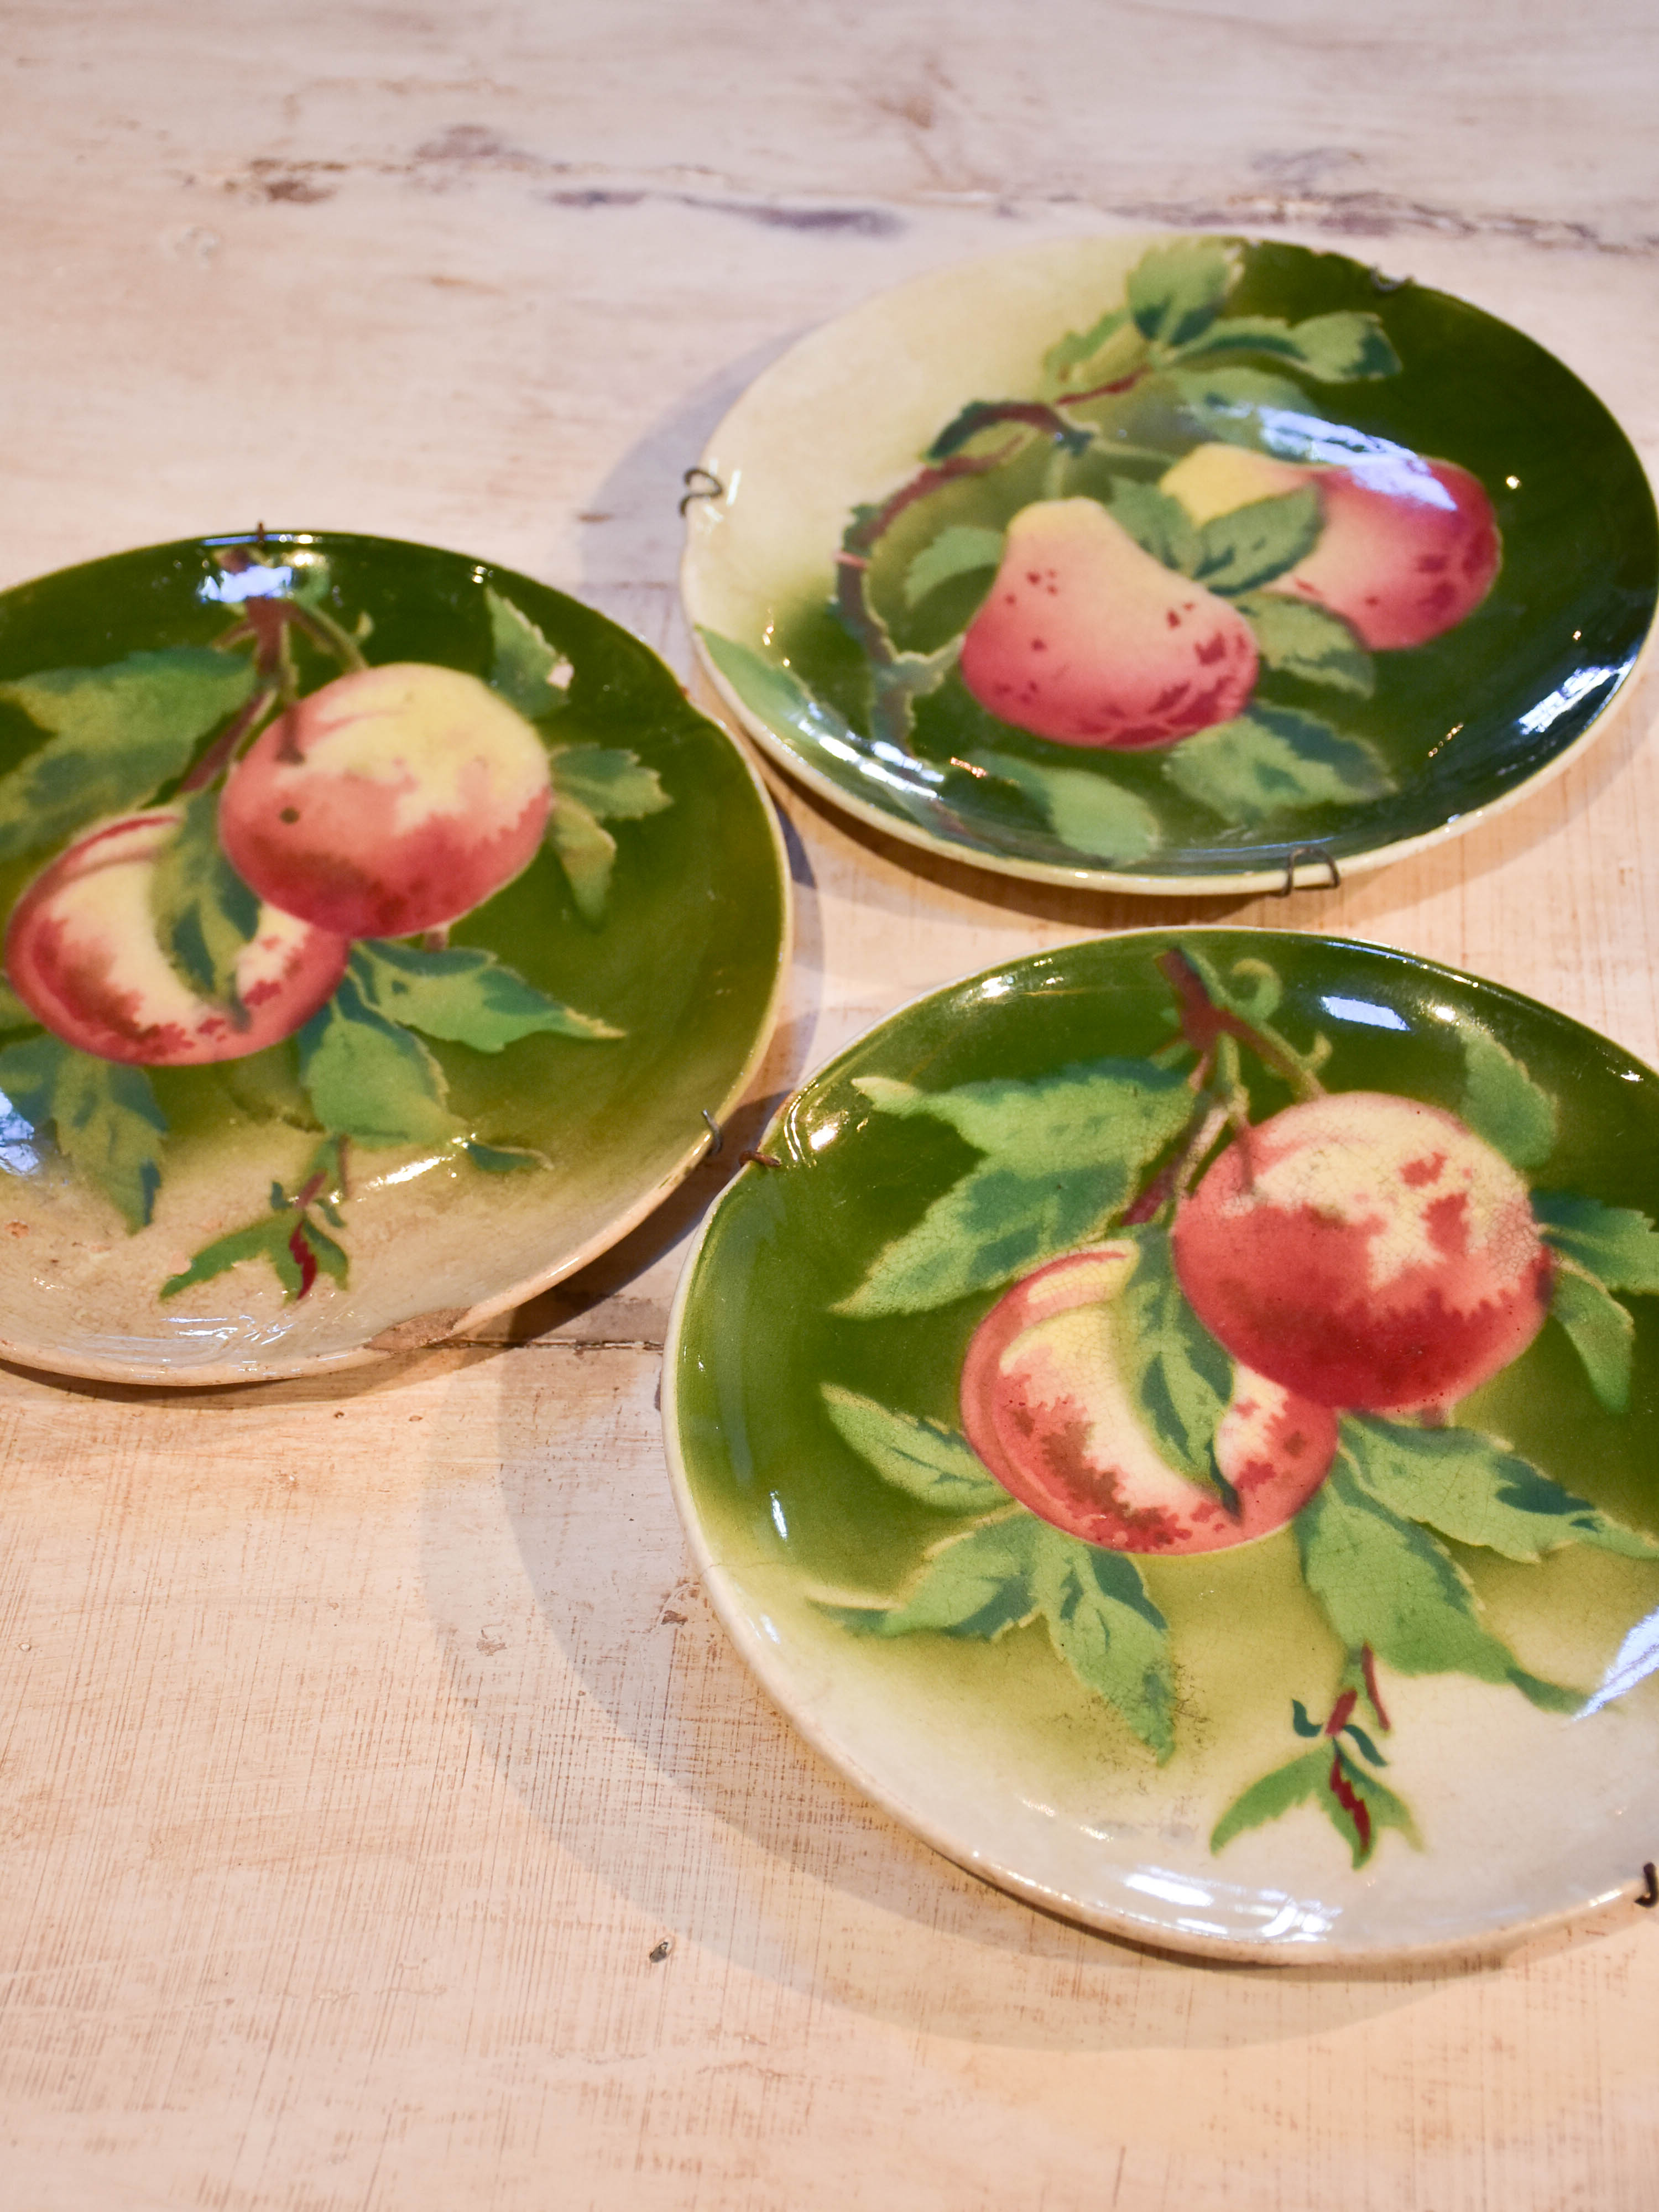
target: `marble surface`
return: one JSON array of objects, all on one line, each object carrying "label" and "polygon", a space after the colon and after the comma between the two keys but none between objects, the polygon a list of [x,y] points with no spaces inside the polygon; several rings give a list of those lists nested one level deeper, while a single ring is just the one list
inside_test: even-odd
[{"label": "marble surface", "polygon": [[[108,2205],[294,2212],[1036,2207],[1124,2212],[1642,2212],[1659,2199],[1659,2103],[1649,2077],[1659,1993],[1659,1917],[1626,1907],[1507,1958],[1346,1979],[1188,1966],[1083,1934],[985,1889],[891,1826],[823,1767],[760,1697],[688,1575],[653,1410],[665,1311],[686,1240],[721,1176],[714,1161],[622,1248],[477,1339],[325,1384],[155,1395],[0,1372],[0,2192],[23,2212]],[[400,534],[477,551],[586,595],[690,669],[674,598],[679,476],[743,385],[805,328],[906,275],[1024,240],[1152,223],[1224,225],[1326,244],[1471,296],[1554,349],[1608,401],[1654,470],[1659,422],[1651,358],[1659,225],[1650,142],[1659,25],[1636,0],[1395,8],[1260,0],[1237,8],[1061,0],[1031,6],[711,0],[248,9],[13,0],[0,67],[3,584],[127,544],[266,523]],[[1221,918],[1351,933],[1452,961],[1537,995],[1659,1060],[1653,677],[1564,777],[1461,842],[1338,890],[1247,902],[1111,900],[1024,886],[902,850],[779,783],[800,907],[789,1005],[743,1127],[858,1029],[913,994],[994,959],[1139,921]]]}]

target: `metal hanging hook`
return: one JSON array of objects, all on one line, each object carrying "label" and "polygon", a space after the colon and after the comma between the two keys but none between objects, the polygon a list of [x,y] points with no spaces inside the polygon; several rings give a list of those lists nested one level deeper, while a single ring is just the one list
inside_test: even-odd
[{"label": "metal hanging hook", "polygon": [[1309,845],[1292,848],[1286,856],[1285,882],[1272,895],[1279,897],[1287,897],[1299,887],[1295,880],[1297,864],[1322,865],[1328,872],[1328,884],[1306,886],[1310,888],[1340,888],[1342,879],[1336,862],[1330,854],[1317,847]]},{"label": "metal hanging hook", "polygon": [[719,499],[726,497],[726,487],[716,476],[698,465],[684,471],[682,481],[689,488],[678,501],[678,511],[683,516],[692,501],[698,499]]}]

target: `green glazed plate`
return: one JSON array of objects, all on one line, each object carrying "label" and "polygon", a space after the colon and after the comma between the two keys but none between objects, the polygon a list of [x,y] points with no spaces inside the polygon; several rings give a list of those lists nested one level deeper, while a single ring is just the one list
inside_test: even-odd
[{"label": "green glazed plate", "polygon": [[599,615],[535,581],[452,552],[343,533],[264,532],[138,550],[52,575],[0,596],[0,912],[6,919],[0,1039],[0,1357],[71,1374],[203,1384],[345,1364],[446,1335],[567,1275],[641,1219],[692,1166],[756,1067],[771,1024],[789,929],[787,878],[773,810],[745,759],[644,646]]},{"label": "green glazed plate", "polygon": [[1560,1013],[1450,970],[1353,941],[1224,929],[1132,933],[1013,962],[915,1003],[856,1042],[795,1096],[714,1211],[684,1274],[667,1349],[665,1423],[679,1504],[712,1601],[760,1680],[817,1748],[893,1815],[961,1864],[1036,1903],[1109,1931],[1239,1960],[1340,1961],[1484,1944],[1636,1892],[1659,1843],[1659,1076]]},{"label": "green glazed plate", "polygon": [[689,503],[683,592],[708,677],[730,710],[786,769],[866,822],[920,846],[1018,876],[1133,891],[1254,891],[1376,866],[1469,827],[1559,769],[1603,718],[1650,629],[1659,573],[1654,503],[1635,453],[1608,412],[1565,366],[1522,334],[1460,300],[1299,246],[1170,235],[1059,241],[928,276],[859,307],[798,344],[752,385],[713,436]]}]

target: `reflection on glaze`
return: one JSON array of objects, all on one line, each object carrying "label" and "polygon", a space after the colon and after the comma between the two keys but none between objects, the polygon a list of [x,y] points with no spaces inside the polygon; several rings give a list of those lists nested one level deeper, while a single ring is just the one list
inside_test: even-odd
[{"label": "reflection on glaze", "polygon": [[16,1176],[32,1176],[40,1173],[40,1156],[31,1141],[35,1134],[34,1125],[17,1111],[9,1098],[0,1092],[0,1170]]},{"label": "reflection on glaze", "polygon": [[1627,1694],[1659,1668],[1659,1610],[1646,1616],[1627,1634],[1596,1692],[1586,1702],[1576,1718],[1587,1717]]}]

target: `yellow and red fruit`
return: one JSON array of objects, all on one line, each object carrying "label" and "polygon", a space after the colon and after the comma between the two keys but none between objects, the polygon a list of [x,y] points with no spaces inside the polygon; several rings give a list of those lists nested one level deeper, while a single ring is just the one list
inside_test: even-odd
[{"label": "yellow and red fruit", "polygon": [[220,836],[228,859],[253,890],[284,912],[342,937],[402,936],[444,926],[482,903],[524,870],[537,853],[553,802],[547,751],[532,726],[474,676],[432,665],[406,662],[346,674],[302,699],[265,730],[231,773],[220,808]]},{"label": "yellow and red fruit", "polygon": [[1177,1210],[1171,1242],[1177,1279],[1199,1319],[1236,1358],[1295,1393],[1328,1406],[1388,1413],[1447,1407],[1498,1372],[1528,1346],[1549,1311],[1553,1262],[1536,1231],[1526,1184],[1508,1162],[1449,1112],[1392,1094],[1351,1091],[1292,1106],[1234,1140]]},{"label": "yellow and red fruit", "polygon": [[1334,1413],[1241,1367],[1214,1441],[1216,1463],[1237,1497],[1236,1515],[1212,1489],[1170,1467],[1144,1425],[1124,1383],[1117,1301],[1139,1261],[1137,1244],[1122,1238],[1051,1262],[1020,1281],[1000,1300],[975,1332],[962,1370],[961,1402],[966,1435],[975,1453],[1010,1494],[1051,1524],[1091,1544],[1131,1553],[1179,1555],[1230,1548],[1269,1534],[1286,1523],[1324,1481],[1338,1438]]},{"label": "yellow and red fruit", "polygon": [[1159,489],[1177,500],[1197,525],[1240,507],[1314,485],[1320,495],[1323,526],[1311,552],[1265,589],[1319,605],[1346,621],[1369,648],[1402,649],[1425,643],[1463,621],[1486,597],[1501,564],[1501,542],[1491,501],[1479,480],[1457,465],[1401,451],[1350,466],[1291,463],[1228,444],[1213,443],[1195,449],[1164,475]]},{"label": "yellow and red fruit", "polygon": [[244,1057],[289,1036],[330,998],[344,972],[350,944],[265,903],[234,972],[238,1009],[215,1003],[195,994],[160,948],[150,907],[155,867],[180,830],[181,811],[160,807],[95,828],[57,858],[24,890],[9,916],[5,938],[5,969],[14,990],[41,1023],[64,1042],[106,1060],[155,1066],[186,1066]]}]

